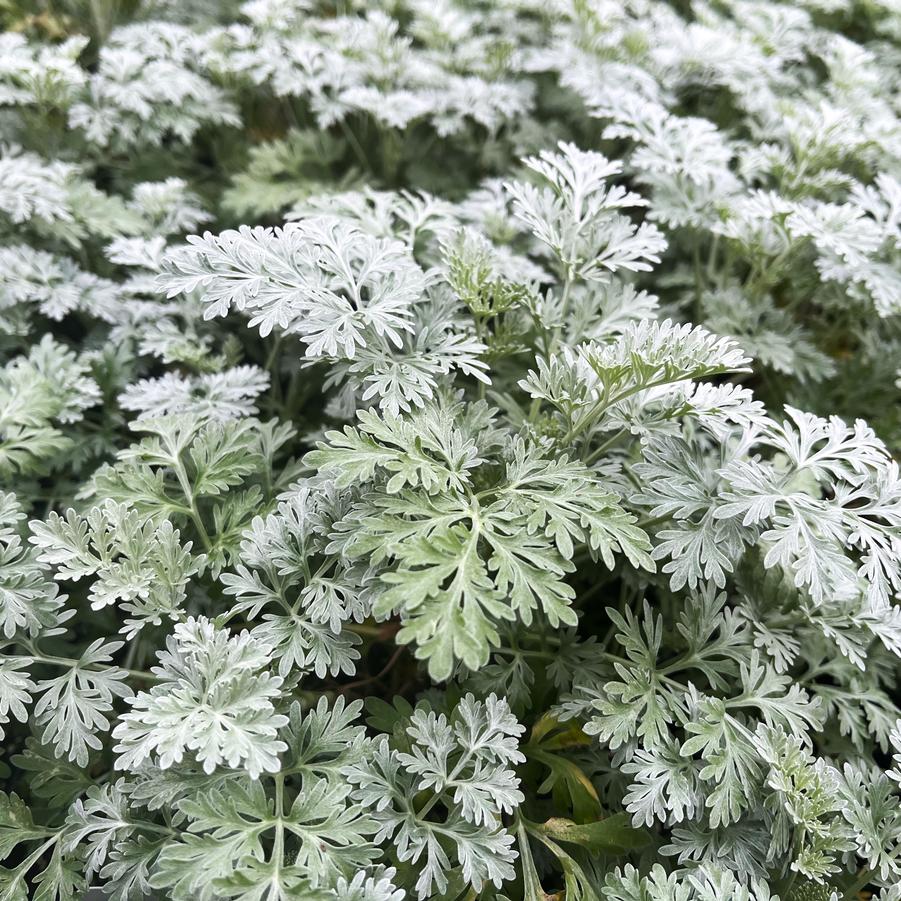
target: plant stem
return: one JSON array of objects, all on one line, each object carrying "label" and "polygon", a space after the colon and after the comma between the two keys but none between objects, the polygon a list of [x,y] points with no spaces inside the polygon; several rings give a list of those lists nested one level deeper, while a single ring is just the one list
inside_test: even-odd
[{"label": "plant stem", "polygon": [[[50,665],[63,666],[73,669],[79,667],[80,660],[73,658],[68,658],[35,653],[27,655],[10,655],[16,659]],[[161,678],[150,672],[125,668],[114,665],[105,667],[94,665],[80,667],[88,672],[104,672],[110,670],[117,670],[125,673],[132,678],[155,682],[162,682]]]},{"label": "plant stem", "polygon": [[274,877],[277,877],[284,859],[284,784],[285,778],[283,773],[278,773],[274,776],[275,792],[275,834],[272,852],[272,860],[275,867]]},{"label": "plant stem", "polygon": [[595,451],[586,458],[585,463],[588,467],[596,461],[614,444],[624,435],[628,432],[628,428],[622,428],[613,435],[606,441],[601,444]]},{"label": "plant stem", "polygon": [[559,323],[553,330],[551,341],[548,351],[548,357],[550,357],[556,349],[561,337],[569,310],[571,290],[574,282],[574,277],[571,267],[567,267],[562,293],[559,319]]},{"label": "plant stem", "polygon": [[844,890],[843,901],[859,901],[859,893],[868,883],[874,874],[874,870],[870,868],[864,868],[857,876],[855,880],[848,889]]},{"label": "plant stem", "polygon": [[172,456],[173,462],[173,467],[183,494],[188,504],[188,514],[196,529],[206,552],[211,549],[212,544],[204,525],[197,506],[194,491],[179,452],[174,452]]}]

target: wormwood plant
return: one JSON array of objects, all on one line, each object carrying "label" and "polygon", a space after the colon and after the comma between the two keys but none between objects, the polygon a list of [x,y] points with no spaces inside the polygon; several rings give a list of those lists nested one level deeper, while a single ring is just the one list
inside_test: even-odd
[{"label": "wormwood plant", "polygon": [[897,465],[901,218],[898,106],[901,12],[888,0],[664,2],[660,0],[470,0],[30,3],[0,2],[0,779],[0,901],[71,901],[95,887],[114,901],[478,901],[901,901],[901,478]]}]

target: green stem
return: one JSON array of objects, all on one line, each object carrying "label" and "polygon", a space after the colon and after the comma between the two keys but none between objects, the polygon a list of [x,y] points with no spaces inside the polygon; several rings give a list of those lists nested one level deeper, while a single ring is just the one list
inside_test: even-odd
[{"label": "green stem", "polygon": [[687,376],[682,373],[670,377],[666,377],[644,384],[634,385],[624,390],[611,398],[604,397],[584,415],[573,424],[562,440],[564,444],[570,443],[584,430],[593,426],[605,411],[616,404],[621,402],[638,393],[668,384],[687,380]]},{"label": "green stem", "polygon": [[693,266],[695,286],[695,297],[693,318],[696,323],[702,318],[701,300],[704,288],[704,279],[703,277],[699,243],[695,240],[693,251]]},{"label": "green stem", "polygon": [[277,363],[284,336],[282,332],[277,332],[266,359],[264,368],[269,372],[271,381],[270,396],[276,401],[281,401],[282,397],[281,384]]},{"label": "green stem", "polygon": [[[485,347],[489,346],[485,335],[485,326],[484,317],[475,313],[473,317],[475,326],[477,341]],[[478,397],[481,401],[486,395],[486,384],[480,378],[478,381]]]},{"label": "green stem", "polygon": [[668,514],[655,517],[644,520],[639,520],[635,525],[645,531],[648,529],[667,521],[671,518]]},{"label": "green stem", "polygon": [[363,636],[378,638],[383,636],[384,631],[382,626],[373,626],[364,623],[360,624],[353,622],[344,623],[344,628]]},{"label": "green stem", "polygon": [[710,244],[710,251],[707,266],[707,277],[711,282],[716,269],[716,264],[719,246],[720,235],[715,233]]},{"label": "green stem", "polygon": [[628,433],[628,428],[622,428],[613,435],[606,441],[601,444],[595,451],[586,458],[585,462],[586,466],[590,466],[595,462],[614,444],[624,435]]},{"label": "green stem", "polygon": [[372,174],[373,170],[364,150],[356,136],[344,118],[339,119],[339,125],[344,135],[354,154],[364,171]]},{"label": "green stem", "polygon": [[[58,666],[64,666],[71,669],[79,667],[80,660],[73,658],[69,658],[34,653],[27,655],[10,655],[14,659]],[[80,667],[89,672],[103,672],[113,669],[124,672],[132,678],[155,682],[164,681],[159,677],[147,671],[122,668],[114,665],[106,667],[91,665]]]},{"label": "green stem", "polygon": [[[60,840],[63,831],[58,831],[45,842],[28,855],[20,866],[22,875],[27,874],[35,864],[44,854],[50,848]],[[19,897],[14,894],[10,897]]]},{"label": "green stem", "polygon": [[[444,790],[454,781],[471,757],[472,752],[465,752],[446,780]],[[422,820],[440,800],[443,794],[443,791],[436,791],[430,799],[426,803],[416,814],[417,819]]]},{"label": "green stem", "polygon": [[565,325],[569,310],[571,290],[574,282],[574,276],[571,267],[567,267],[562,293],[559,323],[554,329],[550,345],[548,351],[549,358],[555,350],[560,340]]},{"label": "green stem", "polygon": [[173,467],[183,494],[188,504],[188,514],[197,531],[205,550],[210,551],[212,543],[201,518],[192,486],[189,479],[183,462],[179,453],[172,453]]},{"label": "green stem", "polygon": [[280,773],[274,776],[275,792],[275,833],[272,852],[272,861],[275,867],[274,884],[278,884],[277,878],[284,859],[284,783],[285,779],[284,774]]},{"label": "green stem", "polygon": [[874,870],[870,868],[864,868],[858,875],[855,880],[849,888],[845,890],[843,897],[843,901],[859,901],[859,893],[868,883],[874,874]]}]

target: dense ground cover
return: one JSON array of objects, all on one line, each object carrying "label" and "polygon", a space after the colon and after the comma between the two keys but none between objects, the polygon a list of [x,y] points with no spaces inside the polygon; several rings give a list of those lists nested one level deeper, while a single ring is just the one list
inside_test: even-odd
[{"label": "dense ground cover", "polygon": [[901,612],[901,478],[898,473],[901,282],[901,8],[891,0],[757,1],[462,0],[40,3],[0,1],[0,714],[0,899],[73,899],[95,885],[116,899],[662,901],[901,899]]}]

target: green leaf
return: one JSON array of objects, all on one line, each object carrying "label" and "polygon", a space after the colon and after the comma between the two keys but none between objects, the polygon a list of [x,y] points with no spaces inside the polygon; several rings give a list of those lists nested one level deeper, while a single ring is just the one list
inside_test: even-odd
[{"label": "green leaf", "polygon": [[26,874],[22,868],[8,869],[4,867],[0,867],[0,901],[29,901],[27,884],[25,880]]},{"label": "green leaf", "polygon": [[427,660],[431,677],[438,682],[450,678],[455,660],[460,660],[473,670],[487,662],[490,647],[500,641],[491,617],[511,619],[512,611],[502,603],[502,594],[488,574],[487,565],[478,552],[478,531],[471,532],[462,526],[455,526],[424,539],[405,544],[399,554],[401,562],[398,570],[384,574],[383,580],[391,587],[379,597],[375,610],[382,613],[398,608],[405,610],[405,622],[396,639],[404,643],[416,641],[416,657]]},{"label": "green leaf", "polygon": [[76,857],[68,857],[64,855],[59,841],[55,846],[48,866],[35,877],[36,890],[33,895],[33,901],[73,901],[78,898],[82,898],[86,883],[82,870],[81,861]]},{"label": "green leaf", "polygon": [[644,847],[650,842],[650,835],[646,830],[633,828],[628,814],[622,812],[594,822],[578,824],[564,818],[552,818],[537,826],[540,832],[555,840],[578,845],[594,853],[615,855],[622,854]]},{"label": "green leaf", "polygon": [[6,859],[19,844],[43,838],[52,834],[52,830],[34,824],[30,811],[18,795],[11,793],[0,792],[0,859]]}]

